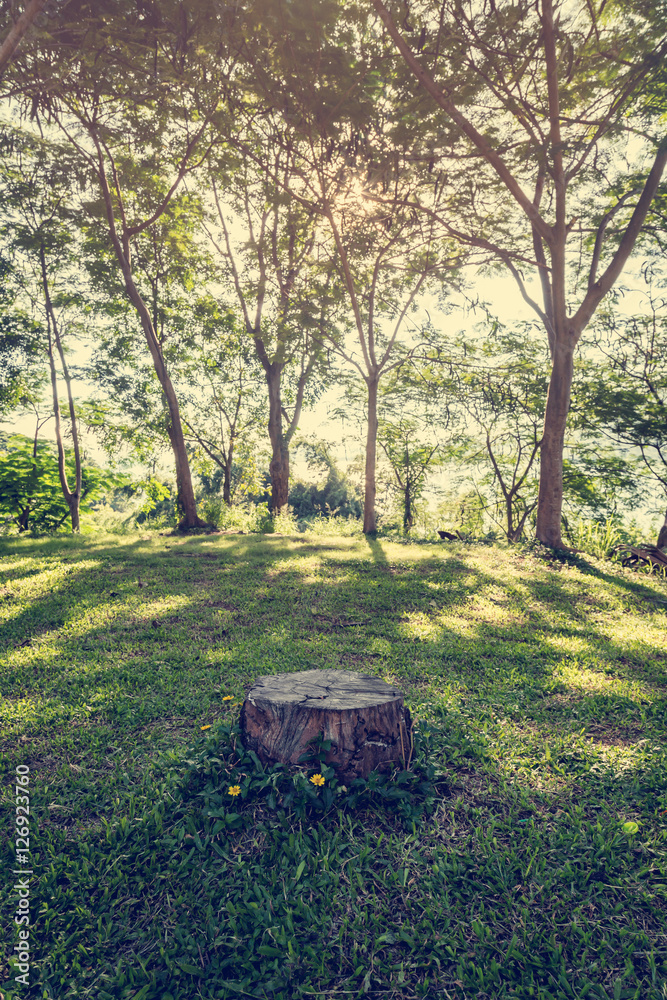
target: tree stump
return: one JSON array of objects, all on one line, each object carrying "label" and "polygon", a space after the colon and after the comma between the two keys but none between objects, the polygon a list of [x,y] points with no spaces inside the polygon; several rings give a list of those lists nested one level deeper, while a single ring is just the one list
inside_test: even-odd
[{"label": "tree stump", "polygon": [[302,672],[259,677],[245,699],[241,715],[242,739],[245,747],[254,751],[263,763],[279,762],[296,764],[320,735],[332,744],[325,761],[336,770],[339,780],[349,782],[359,777],[366,778],[372,770],[387,771],[393,762],[405,767],[409,761],[411,744],[410,715],[399,690],[378,678],[360,673],[340,670],[310,670]]}]

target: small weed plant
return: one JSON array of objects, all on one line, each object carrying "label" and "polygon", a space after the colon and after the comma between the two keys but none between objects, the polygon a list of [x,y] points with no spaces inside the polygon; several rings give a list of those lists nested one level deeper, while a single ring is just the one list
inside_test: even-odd
[{"label": "small weed plant", "polygon": [[570,532],[571,541],[574,548],[582,552],[599,559],[608,559],[613,553],[615,548],[622,543],[636,544],[640,539],[636,530],[632,524],[628,529],[615,519],[608,519],[603,523],[580,520],[575,523]]},{"label": "small weed plant", "polygon": [[187,762],[188,768],[184,785],[184,798],[197,801],[204,822],[213,838],[223,830],[241,829],[257,821],[258,811],[299,820],[314,820],[341,810],[354,812],[359,810],[382,811],[398,816],[407,829],[413,829],[435,810],[438,799],[447,789],[446,776],[429,758],[429,746],[432,739],[432,731],[415,729],[413,758],[408,769],[395,768],[388,774],[371,773],[367,779],[356,779],[347,786],[339,782],[335,770],[325,762],[331,742],[320,740],[301,761],[302,766],[295,769],[278,763],[265,767],[253,751],[244,749],[238,724],[223,723],[203,741]]},{"label": "small weed plant", "polygon": [[311,518],[302,520],[300,525],[307,534],[316,537],[359,537],[362,533],[362,521],[358,518],[351,516],[346,517],[338,516],[333,512],[329,515],[320,513]]}]

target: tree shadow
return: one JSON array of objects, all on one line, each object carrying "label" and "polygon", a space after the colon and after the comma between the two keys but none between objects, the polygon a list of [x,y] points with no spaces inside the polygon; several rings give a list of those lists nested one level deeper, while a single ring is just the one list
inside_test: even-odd
[{"label": "tree shadow", "polygon": [[[547,710],[554,722],[596,721],[613,715],[619,725],[644,725],[663,713],[667,651],[657,649],[649,662],[640,640],[629,645],[591,618],[586,576],[593,576],[614,593],[644,605],[657,588],[597,570],[576,576],[533,559],[512,578],[500,579],[466,547],[388,551],[378,539],[332,541],[294,536],[199,536],[188,538],[55,541],[37,542],[38,559],[69,563],[67,571],[5,622],[0,646],[9,656],[0,676],[1,693],[11,702],[34,698],[57,728],[88,704],[105,721],[129,729],[159,718],[169,702],[169,714],[196,719],[220,709],[221,690],[239,695],[259,674],[322,667],[362,670],[402,683],[412,703],[428,714],[442,704],[452,710],[464,702],[481,710],[516,711],[527,721],[544,719]],[[5,552],[25,556],[31,547],[2,540]],[[40,569],[16,566],[16,576],[34,581]],[[565,668],[585,679],[578,686],[567,679]],[[621,680],[636,685],[633,698],[621,689]],[[561,695],[565,701],[546,710],[544,701]]]}]

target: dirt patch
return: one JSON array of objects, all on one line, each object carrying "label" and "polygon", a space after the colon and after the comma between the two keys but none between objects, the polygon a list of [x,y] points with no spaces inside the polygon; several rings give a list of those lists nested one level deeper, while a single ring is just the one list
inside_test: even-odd
[{"label": "dirt patch", "polygon": [[569,692],[565,694],[560,693],[549,696],[542,700],[542,707],[549,709],[558,709],[571,707],[572,705],[584,700],[584,696],[574,692]]},{"label": "dirt patch", "polygon": [[620,727],[602,724],[592,724],[587,728],[586,736],[596,744],[612,747],[623,747],[630,748],[635,746],[639,741],[644,742],[643,735],[645,731],[642,727]]}]

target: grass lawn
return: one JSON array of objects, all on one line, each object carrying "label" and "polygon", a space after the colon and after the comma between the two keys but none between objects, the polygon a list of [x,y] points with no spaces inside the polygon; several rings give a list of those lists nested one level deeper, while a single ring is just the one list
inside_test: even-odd
[{"label": "grass lawn", "polygon": [[[597,562],[563,565],[518,548],[454,545],[416,545],[304,536],[205,536],[189,539],[148,535],[0,540],[0,743],[4,810],[0,995],[9,998],[184,1000],[203,998],[492,998],[665,1000],[667,993],[667,589],[664,580]],[[271,777],[234,768],[229,732],[245,692],[258,675],[317,667],[362,670],[399,684],[422,731],[430,723],[430,760],[439,771],[422,823],[400,814],[375,792],[354,803],[344,791],[320,812],[285,804]],[[18,896],[15,816],[17,767],[30,778],[30,986],[20,982],[12,964]],[[243,785],[243,797],[227,795],[231,775]]]}]

